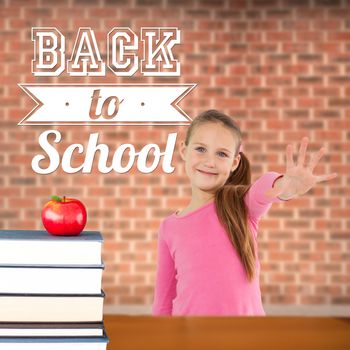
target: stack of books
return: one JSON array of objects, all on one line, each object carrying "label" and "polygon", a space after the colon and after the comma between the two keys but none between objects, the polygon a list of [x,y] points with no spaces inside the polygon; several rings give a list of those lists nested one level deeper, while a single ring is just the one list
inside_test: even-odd
[{"label": "stack of books", "polygon": [[100,232],[86,231],[77,236],[54,236],[45,231],[7,230],[0,230],[0,350],[40,350],[67,349],[106,350],[108,340],[103,323],[103,309],[104,293],[101,288],[103,267],[101,254],[103,240]]}]

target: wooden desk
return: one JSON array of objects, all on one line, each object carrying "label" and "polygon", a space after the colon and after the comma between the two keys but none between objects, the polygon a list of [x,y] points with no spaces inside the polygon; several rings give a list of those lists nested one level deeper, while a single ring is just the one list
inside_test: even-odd
[{"label": "wooden desk", "polygon": [[198,349],[202,350],[249,349],[259,350],[268,349],[295,350],[328,349],[332,350],[341,349],[350,350],[350,318],[333,317],[277,317],[273,316],[259,317],[163,317],[142,316],[105,315],[104,320],[107,333],[110,340],[106,350],[142,350],[173,350]]}]

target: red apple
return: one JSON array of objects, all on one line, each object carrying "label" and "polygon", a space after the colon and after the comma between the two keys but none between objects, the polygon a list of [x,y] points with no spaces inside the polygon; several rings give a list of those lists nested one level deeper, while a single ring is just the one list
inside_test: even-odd
[{"label": "red apple", "polygon": [[57,235],[70,236],[79,235],[84,228],[86,223],[87,215],[84,205],[78,199],[62,197],[63,199],[57,196],[52,196],[50,201],[45,204],[42,210],[42,221],[45,228],[50,234]]}]

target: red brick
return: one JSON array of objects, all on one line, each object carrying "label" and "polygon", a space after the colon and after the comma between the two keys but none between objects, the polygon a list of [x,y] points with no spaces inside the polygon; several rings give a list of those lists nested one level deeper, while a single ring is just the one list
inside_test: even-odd
[{"label": "red brick", "polygon": [[340,41],[344,42],[350,41],[350,33],[346,32],[329,32],[328,35],[328,40],[333,41]]}]

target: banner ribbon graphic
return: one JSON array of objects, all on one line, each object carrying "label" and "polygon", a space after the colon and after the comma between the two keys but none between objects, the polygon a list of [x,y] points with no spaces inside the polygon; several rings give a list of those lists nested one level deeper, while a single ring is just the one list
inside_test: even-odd
[{"label": "banner ribbon graphic", "polygon": [[103,84],[99,85],[91,84],[17,84],[38,104],[17,125],[115,125],[119,124],[128,125],[158,124],[163,125],[188,125],[192,120],[177,104],[190,92],[195,88],[197,84]]}]

